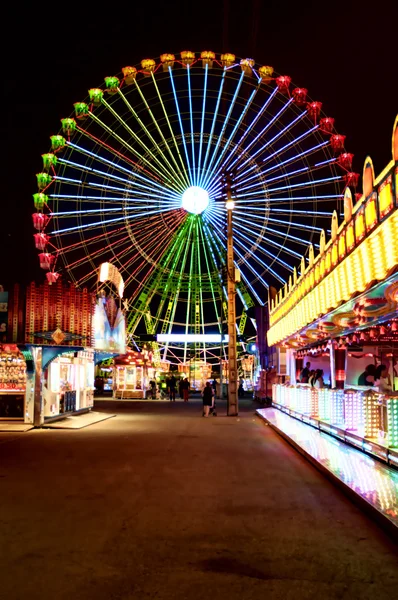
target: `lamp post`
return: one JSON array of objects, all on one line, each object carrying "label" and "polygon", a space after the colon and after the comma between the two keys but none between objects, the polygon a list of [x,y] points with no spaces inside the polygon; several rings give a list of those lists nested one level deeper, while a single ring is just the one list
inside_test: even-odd
[{"label": "lamp post", "polygon": [[232,185],[231,176],[227,175],[225,179],[226,183],[226,197],[227,223],[227,283],[228,305],[228,334],[229,338],[228,345],[228,389],[227,412],[228,416],[238,416],[238,392],[237,379],[238,375],[237,364],[237,347],[236,324],[236,309],[235,305],[236,285],[236,280],[234,262],[233,237],[233,221],[232,219],[234,206],[234,202],[232,198]]}]

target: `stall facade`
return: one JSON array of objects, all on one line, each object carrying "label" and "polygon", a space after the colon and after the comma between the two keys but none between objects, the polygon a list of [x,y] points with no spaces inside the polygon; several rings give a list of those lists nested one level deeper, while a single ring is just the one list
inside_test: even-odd
[{"label": "stall facade", "polygon": [[151,394],[151,388],[150,381],[155,381],[156,375],[153,360],[153,353],[144,347],[141,352],[128,349],[126,354],[118,356],[114,360],[113,380],[114,384],[113,397],[121,399],[142,399]]},{"label": "stall facade", "polygon": [[[398,462],[398,357],[398,188],[397,180],[398,137],[396,120],[393,132],[393,159],[375,180],[372,159],[366,158],[363,173],[363,193],[354,197],[351,187],[346,188],[344,195],[344,220],[339,227],[337,214],[332,215],[331,238],[326,244],[325,233],[321,233],[319,254],[315,257],[313,247],[309,248],[307,266],[303,256],[299,277],[295,271],[289,282],[271,302],[268,344],[279,347],[279,353],[284,356],[286,383],[273,384],[273,404],[334,433],[345,440],[394,464]],[[308,364],[309,370],[323,371],[320,388],[300,381],[300,375]]]},{"label": "stall facade", "polygon": [[67,284],[56,274],[50,273],[43,284],[30,283],[25,290],[16,283],[9,292],[0,291],[0,323],[2,331],[0,346],[0,420],[17,419],[40,427],[48,420],[92,409],[94,399],[94,382],[95,364],[102,360],[125,352],[125,318],[122,306],[124,282],[116,267],[110,263],[104,263],[99,267],[97,291],[93,292],[85,288],[80,289],[71,283]]}]

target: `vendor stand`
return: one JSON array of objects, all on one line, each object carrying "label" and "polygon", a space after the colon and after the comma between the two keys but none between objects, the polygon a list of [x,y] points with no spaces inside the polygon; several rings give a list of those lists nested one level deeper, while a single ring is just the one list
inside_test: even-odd
[{"label": "vendor stand", "polygon": [[43,397],[44,419],[50,418],[67,413],[74,413],[83,410],[92,409],[94,401],[94,351],[90,349],[75,351],[66,350],[45,366],[43,374]]},{"label": "vendor stand", "polygon": [[153,356],[152,352],[144,348],[141,352],[128,349],[126,354],[118,356],[114,360],[114,375],[113,373],[114,388],[113,397],[120,399],[143,399],[151,396],[150,391],[150,381],[154,379],[156,374],[153,364]]},{"label": "vendor stand", "polygon": [[[310,246],[308,266],[302,258],[300,277],[294,273],[293,279],[271,302],[268,344],[278,347],[279,353],[285,355],[286,369],[286,382],[273,384],[272,400],[276,407],[387,461],[398,466],[398,395],[397,376],[398,354],[398,202],[397,168],[398,148],[396,120],[393,137],[393,160],[375,181],[372,162],[369,156],[365,162],[363,176],[363,192],[353,207],[351,190],[347,186],[344,196],[344,221],[338,226],[336,213],[332,217],[331,238],[326,244],[324,233],[321,234],[320,252],[317,257]],[[365,386],[358,385],[359,376],[368,364],[385,365],[389,374],[390,390],[380,389],[377,385]],[[299,375],[306,362],[311,362],[310,369],[323,369],[325,385],[322,389],[314,389],[308,384],[299,384]]]},{"label": "vendor stand", "polygon": [[9,344],[0,344],[0,420],[15,420],[24,421],[27,381],[27,375],[26,362],[24,356],[18,348],[16,344]]}]

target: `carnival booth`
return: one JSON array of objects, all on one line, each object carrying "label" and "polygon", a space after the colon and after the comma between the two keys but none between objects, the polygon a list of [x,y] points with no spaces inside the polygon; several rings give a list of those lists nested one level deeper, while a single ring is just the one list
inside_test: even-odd
[{"label": "carnival booth", "polygon": [[43,391],[44,419],[49,418],[66,413],[75,412],[85,409],[92,409],[94,398],[94,350],[86,350],[77,351],[66,351],[54,358],[43,370]]},{"label": "carnival booth", "polygon": [[141,399],[146,398],[150,389],[150,381],[155,379],[156,375],[153,363],[153,356],[152,351],[148,350],[144,347],[141,352],[128,349],[127,353],[119,356],[114,359],[114,373],[113,377],[114,385],[114,397],[121,399]]},{"label": "carnival booth", "polygon": [[[46,281],[42,284],[30,283],[25,289],[16,283],[8,293],[0,292],[0,320],[7,342],[0,345],[0,419],[19,419],[37,426],[43,425],[45,421],[81,411],[89,411],[93,405],[94,377],[95,353],[104,359],[125,352],[125,318],[122,308],[123,280],[116,267],[109,263],[104,263],[99,267],[97,293],[90,291],[86,288],[80,289],[73,284],[63,282],[58,273],[53,272],[47,273]],[[115,302],[115,291],[119,299]]]},{"label": "carnival booth", "polygon": [[25,358],[22,353],[18,348],[16,344],[9,344],[0,344],[0,419],[5,420],[19,420],[23,421],[25,416],[26,391],[27,387],[27,371]]},{"label": "carnival booth", "polygon": [[[393,160],[375,180],[371,158],[366,158],[363,174],[363,193],[356,195],[353,207],[353,191],[347,186],[344,196],[344,220],[339,227],[337,214],[332,215],[331,238],[326,244],[325,233],[321,233],[319,254],[315,258],[312,245],[309,250],[307,267],[303,257],[299,278],[295,273],[287,286],[271,301],[268,343],[279,348],[286,356],[286,384],[273,384],[273,405],[395,465],[398,461],[398,198],[397,172],[398,143],[396,120],[393,137]],[[300,372],[309,363],[309,370],[323,371],[320,387],[300,381]]]}]

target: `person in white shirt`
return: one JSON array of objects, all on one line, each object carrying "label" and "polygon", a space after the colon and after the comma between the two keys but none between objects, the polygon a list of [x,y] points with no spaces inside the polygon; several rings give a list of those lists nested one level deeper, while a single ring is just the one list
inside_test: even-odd
[{"label": "person in white shirt", "polygon": [[318,369],[315,374],[313,386],[314,387],[318,389],[320,389],[324,387],[323,372],[323,370],[319,369]]},{"label": "person in white shirt", "polygon": [[392,391],[392,387],[390,381],[390,376],[389,378],[387,367],[382,364],[377,367],[375,377],[375,386],[378,386],[380,392],[384,393],[387,392],[387,393]]}]

